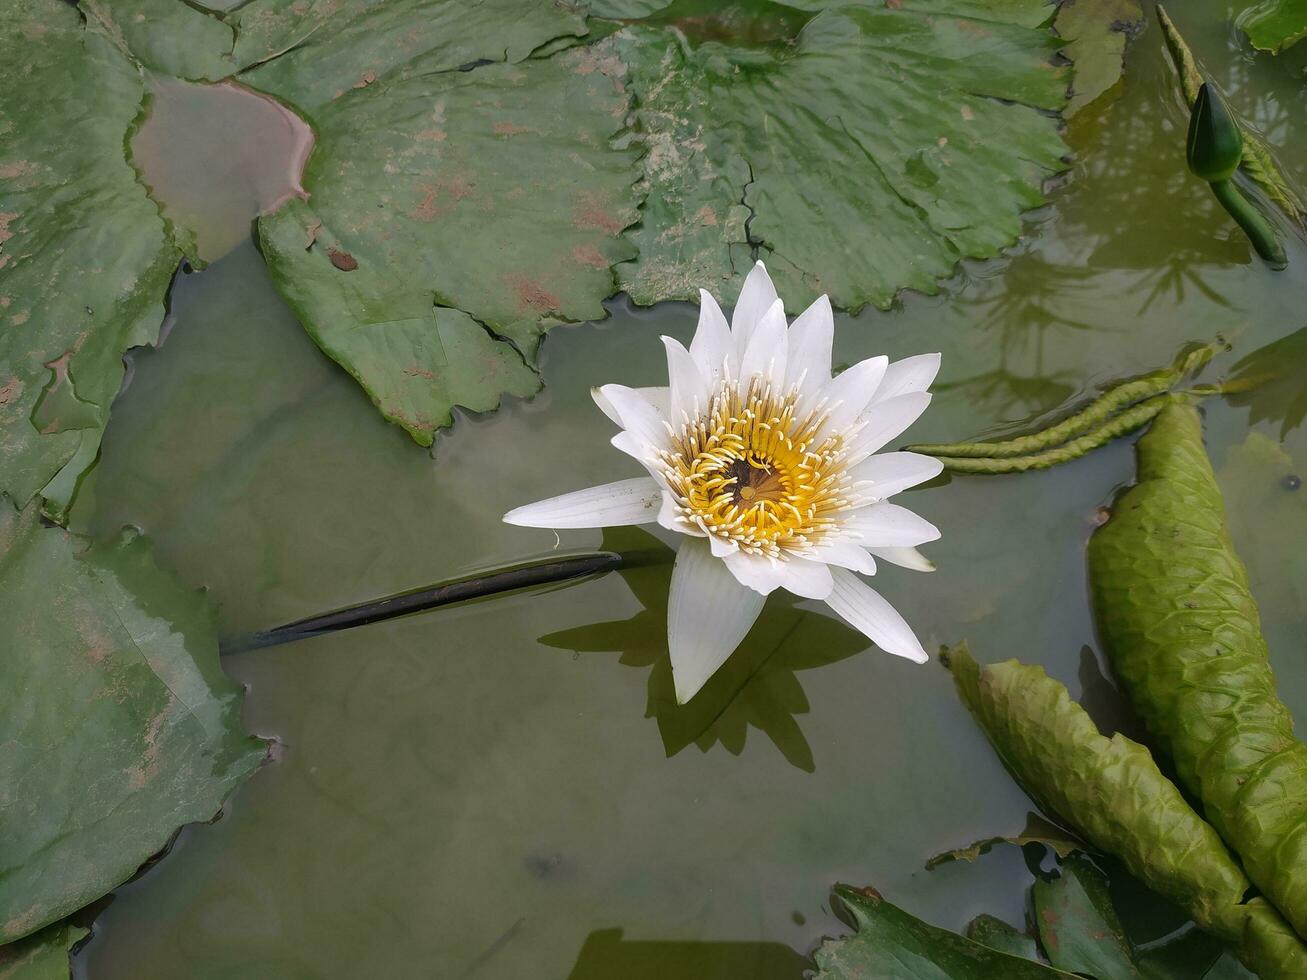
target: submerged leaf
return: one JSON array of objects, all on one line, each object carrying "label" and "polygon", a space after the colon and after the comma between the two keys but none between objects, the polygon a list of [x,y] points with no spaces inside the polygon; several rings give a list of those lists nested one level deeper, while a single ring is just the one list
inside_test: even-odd
[{"label": "submerged leaf", "polygon": [[163,297],[181,255],[166,237],[164,224],[123,153],[126,136],[141,109],[144,88],[138,70],[102,34],[82,25],[77,10],[60,0],[13,0],[0,21],[0,49],[13,64],[0,93],[0,363],[0,489],[22,504],[44,490],[58,512],[69,503],[81,474],[94,460],[112,402],[125,374],[121,355],[128,347],[153,342],[164,316]]},{"label": "submerged leaf", "polygon": [[966,847],[952,850],[935,855],[925,864],[928,870],[954,860],[974,861],[997,845],[1003,843],[1021,846],[1036,844],[1045,846],[1060,857],[1066,857],[1075,851],[1084,849],[1084,842],[1072,834],[1032,813],[1028,816],[1026,826],[1020,834],[1009,836],[998,836],[980,840]]},{"label": "submerged leaf", "polygon": [[35,502],[19,513],[0,497],[0,649],[6,652],[0,689],[0,783],[6,787],[4,871],[0,872],[0,942],[17,939],[74,911],[125,881],[185,823],[212,818],[226,795],[258,767],[267,752],[263,743],[240,732],[240,690],[220,671],[212,610],[201,596],[184,589],[155,565],[147,541],[130,535],[77,552],[81,541],[60,529],[41,526]]},{"label": "submerged leaf", "polygon": [[[963,256],[994,256],[1021,233],[1020,212],[1044,204],[1041,182],[1064,168],[1056,118],[1043,111],[1060,109],[1066,101],[1066,74],[1049,63],[1058,41],[1038,26],[1053,12],[1042,0],[1014,0],[1001,4],[894,3],[889,5],[793,3],[715,4],[692,0],[643,22],[632,22],[614,38],[631,68],[647,194],[640,227],[630,234],[641,256],[623,271],[623,284],[636,302],[646,304],[669,298],[697,299],[699,286],[730,295],[757,247],[794,312],[825,291],[837,306],[855,309],[870,303],[885,306],[905,286],[932,293]],[[718,26],[706,33],[696,26],[707,16]]]},{"label": "submerged leaf", "polygon": [[1276,421],[1280,423],[1279,435],[1282,440],[1299,426],[1307,415],[1307,388],[1302,382],[1307,366],[1307,326],[1248,354],[1235,364],[1233,376],[1220,387],[1232,405],[1250,408],[1249,422]]},{"label": "submerged leaf", "polygon": [[903,978],[912,980],[1057,980],[1069,980],[1070,974],[1009,954],[923,922],[886,901],[872,889],[856,889],[846,885],[837,885],[834,893],[858,932],[846,938],[826,941],[813,955],[818,968],[814,980],[859,980],[863,978]]},{"label": "submerged leaf", "polygon": [[1138,443],[1138,483],[1115,502],[1110,520],[1096,531],[1088,546],[1090,579],[1099,631],[1114,667],[1149,730],[1174,759],[1180,780],[1202,802],[1206,815],[1241,858],[1249,876],[1303,936],[1307,934],[1307,747],[1294,738],[1292,717],[1277,695],[1255,602],[1248,589],[1246,570],[1231,546],[1221,498],[1203,445],[1200,419],[1194,407],[1175,405],[1165,409]]},{"label": "submerged leaf", "polygon": [[1059,35],[1068,41],[1062,52],[1075,65],[1071,99],[1063,114],[1068,118],[1097,100],[1115,86],[1122,76],[1124,52],[1128,38],[1141,28],[1144,16],[1139,0],[1062,0],[1054,24]]}]

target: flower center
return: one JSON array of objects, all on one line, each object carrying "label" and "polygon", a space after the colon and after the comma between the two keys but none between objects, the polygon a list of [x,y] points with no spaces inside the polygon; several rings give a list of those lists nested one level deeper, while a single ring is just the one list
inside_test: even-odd
[{"label": "flower center", "polygon": [[835,523],[835,515],[850,504],[851,481],[847,478],[843,434],[821,433],[825,413],[801,409],[797,389],[780,395],[757,379],[746,387],[728,379],[714,396],[706,411],[684,423],[660,458],[680,519],[717,537],[736,542],[744,551],[776,557],[807,553]]}]

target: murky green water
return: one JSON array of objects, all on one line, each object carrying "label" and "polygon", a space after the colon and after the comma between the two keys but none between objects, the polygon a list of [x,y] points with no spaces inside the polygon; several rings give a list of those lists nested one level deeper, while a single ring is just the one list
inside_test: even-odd
[{"label": "murky green water", "polygon": [[[186,828],[169,857],[115,895],[78,963],[90,977],[796,977],[814,941],[841,928],[826,908],[832,882],[871,883],[912,912],[953,928],[983,910],[1020,922],[1027,872],[1020,853],[996,851],[974,866],[921,867],[936,851],[1020,827],[1030,807],[957,702],[945,670],[879,655],[815,604],[773,597],[744,650],[689,708],[674,707],[663,639],[669,563],[556,589],[491,600],[226,659],[228,672],[249,686],[246,726],[279,741],[276,759],[235,795],[216,825]],[[463,417],[430,457],[377,415],[358,386],[315,348],[277,297],[248,242],[202,272],[178,277],[166,344],[132,354],[133,372],[73,521],[100,536],[134,523],[154,538],[160,559],[220,602],[225,637],[509,560],[600,545],[600,533],[510,529],[499,516],[517,503],[637,473],[607,442],[612,427],[589,401],[591,384],[659,382],[661,332],[689,340],[696,311],[678,304],[642,311],[617,301],[605,323],[556,329],[543,347],[544,394],[485,417]],[[1005,260],[967,266],[939,297],[908,296],[900,309],[838,318],[836,362],[941,349],[945,362],[934,405],[910,437],[932,441],[997,431],[1053,411],[1103,382],[1167,364],[1182,342],[1226,335],[1235,347],[1204,378],[1307,324],[1307,249],[1293,241],[1288,273],[1268,273],[1183,164],[1184,121],[1153,24],[1132,49],[1123,97],[1070,131],[1080,162],[1022,244]],[[944,530],[931,577],[887,567],[875,583],[918,630],[928,648],[968,638],[979,658],[1041,661],[1109,725],[1120,705],[1100,672],[1086,595],[1083,550],[1098,510],[1134,473],[1128,440],[1045,474],[960,479],[914,492],[909,504]],[[1284,700],[1307,720],[1307,563],[1293,546],[1307,531],[1307,494],[1245,461],[1250,410],[1210,401],[1207,436],[1263,613]],[[1275,61],[1239,53],[1222,5],[1208,1],[1172,13],[1233,103],[1271,137],[1291,178],[1307,185],[1307,50]],[[244,241],[266,159],[231,168],[221,148],[195,154],[190,215],[208,242]],[[175,92],[156,146],[183,139],[206,97]],[[1283,446],[1307,475],[1307,428],[1287,432]],[[649,546],[641,532],[606,539],[615,548]],[[1278,419],[1253,427],[1279,442]]]}]

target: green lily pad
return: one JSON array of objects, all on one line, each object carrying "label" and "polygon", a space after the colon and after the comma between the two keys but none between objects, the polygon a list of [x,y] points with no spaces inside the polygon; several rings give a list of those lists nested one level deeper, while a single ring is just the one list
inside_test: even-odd
[{"label": "green lily pad", "polygon": [[64,922],[55,924],[16,942],[0,947],[0,980],[68,980],[70,973],[70,950],[90,934],[88,929]]},{"label": "green lily pad", "polygon": [[1262,0],[1246,9],[1237,19],[1237,23],[1257,49],[1278,53],[1307,36],[1307,7],[1299,0]]},{"label": "green lily pad", "polygon": [[1034,916],[1042,947],[1053,965],[1067,972],[1114,980],[1128,980],[1141,976],[1130,944],[1126,939],[1109,895],[1106,878],[1083,856],[1071,856],[1061,862],[1059,875],[1037,880],[1032,889]]},{"label": "green lily pad", "polygon": [[1037,961],[1040,959],[1037,939],[1016,929],[1007,923],[991,915],[983,914],[970,921],[965,930],[966,937],[977,943],[1007,954]]},{"label": "green lily pad", "polygon": [[232,56],[234,29],[218,15],[181,0],[77,0],[90,23],[126,55],[149,69],[179,78],[200,81],[217,81],[233,73],[238,66]]},{"label": "green lily pad", "polygon": [[142,108],[143,88],[139,71],[101,32],[83,26],[77,10],[59,0],[14,0],[0,21],[0,46],[13,64],[0,91],[0,474],[0,489],[22,504],[43,490],[57,512],[67,505],[81,473],[94,461],[108,413],[123,377],[122,354],[128,347],[153,342],[164,315],[163,297],[181,256],[123,152],[126,136]]},{"label": "green lily pad", "polygon": [[1068,980],[1070,974],[990,947],[919,920],[885,900],[875,889],[836,885],[835,895],[857,933],[849,937],[827,941],[813,954],[818,969],[814,980],[861,980],[865,978],[903,978],[907,980],[1025,980]]},{"label": "green lily pad", "polygon": [[631,67],[647,192],[641,226],[630,234],[641,256],[623,271],[623,285],[638,303],[697,296],[699,286],[731,296],[757,247],[788,304],[797,312],[823,291],[840,307],[887,306],[903,287],[933,293],[962,257],[994,256],[1021,233],[1020,212],[1044,204],[1041,182],[1064,168],[1055,111],[1066,103],[1067,74],[1049,62],[1059,43],[1041,24],[1053,11],[1040,0],[983,5],[918,2],[824,5],[681,0],[643,22],[630,23],[614,38]]},{"label": "green lily pad", "polygon": [[133,534],[80,551],[82,539],[42,525],[35,501],[20,513],[0,498],[0,649],[5,650],[5,676],[0,688],[0,785],[6,787],[5,869],[0,872],[0,942],[18,939],[71,913],[125,881],[185,823],[211,819],[228,793],[259,766],[266,754],[265,744],[240,732],[240,691],[219,668],[213,611],[201,595],[186,590],[154,564],[147,541]]},{"label": "green lily pad", "polygon": [[1144,14],[1139,0],[1062,0],[1055,21],[1055,30],[1068,42],[1062,53],[1074,63],[1074,76],[1071,99],[1063,113],[1068,118],[1108,93],[1121,79],[1125,49],[1128,39],[1142,27]]},{"label": "green lily pad", "polygon": [[602,300],[615,289],[611,265],[633,254],[620,232],[636,218],[630,152],[611,149],[609,139],[621,125],[629,104],[620,63],[600,47],[583,47],[550,58],[424,76],[358,89],[309,113],[320,141],[303,180],[311,200],[293,200],[259,223],[262,246],[277,285],[321,347],[359,379],[388,418],[400,423],[422,444],[430,444],[437,428],[449,424],[454,404],[480,412],[496,407],[502,394],[534,393],[540,382],[526,363],[546,327],[559,321],[603,318]]}]

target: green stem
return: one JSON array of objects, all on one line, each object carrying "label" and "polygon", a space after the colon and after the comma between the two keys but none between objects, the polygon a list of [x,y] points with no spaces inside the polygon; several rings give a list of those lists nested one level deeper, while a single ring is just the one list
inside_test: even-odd
[{"label": "green stem", "polygon": [[1287,264],[1285,253],[1270,222],[1242,193],[1232,180],[1210,182],[1213,192],[1220,203],[1246,234],[1258,255],[1274,269],[1284,269]]}]

